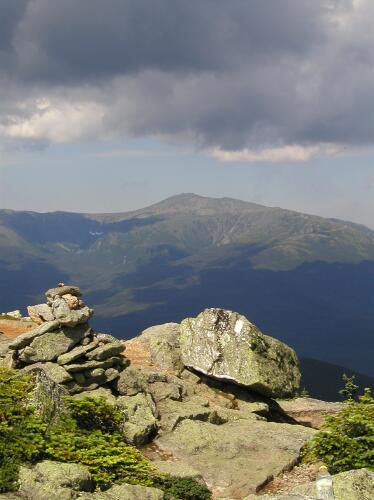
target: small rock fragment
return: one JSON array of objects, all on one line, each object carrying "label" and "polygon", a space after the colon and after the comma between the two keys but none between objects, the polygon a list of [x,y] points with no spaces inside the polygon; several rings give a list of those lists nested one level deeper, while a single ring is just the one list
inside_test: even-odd
[{"label": "small rock fragment", "polygon": [[29,306],[27,308],[28,314],[32,321],[33,321],[38,324],[42,324],[46,321],[52,321],[55,319],[53,315],[51,307],[46,304],[37,304],[39,305]]},{"label": "small rock fragment", "polygon": [[106,383],[108,383],[116,379],[119,375],[119,371],[114,368],[107,368],[109,369],[105,370],[105,375]]},{"label": "small rock fragment", "polygon": [[0,368],[16,369],[17,365],[17,360],[16,353],[14,350],[10,350],[0,357]]},{"label": "small rock fragment", "polygon": [[148,387],[147,381],[144,375],[141,370],[140,370],[131,366],[126,369],[127,370],[122,371],[118,379],[115,383],[115,386],[120,395],[132,396],[137,394],[140,392],[146,392]]},{"label": "small rock fragment", "polygon": [[52,380],[57,384],[62,384],[68,382],[72,380],[72,376],[62,367],[55,363],[49,362],[44,363],[38,363],[26,366],[23,371],[28,371],[38,367],[44,370],[48,377]]},{"label": "small rock fragment", "polygon": [[68,305],[70,309],[74,310],[79,308],[79,299],[75,296],[71,294],[66,294],[62,296],[62,297]]},{"label": "small rock fragment", "polygon": [[45,295],[50,298],[54,298],[56,296],[62,296],[68,294],[69,294],[73,295],[79,298],[82,294],[79,288],[75,286],[64,285],[54,288],[52,288],[46,291]]},{"label": "small rock fragment", "polygon": [[108,368],[116,364],[121,364],[121,359],[117,357],[113,357],[102,361],[98,361],[94,360],[90,361],[87,361],[83,363],[77,363],[65,365],[64,366],[65,369],[70,372],[76,372],[96,368]]},{"label": "small rock fragment", "polygon": [[98,360],[98,361],[106,359],[112,356],[120,355],[123,350],[123,344],[118,341],[103,345],[86,354],[86,357],[90,360]]},{"label": "small rock fragment", "polygon": [[[60,355],[57,359],[58,364],[63,365],[71,363],[77,359],[81,357],[86,353],[98,346],[98,342],[99,341],[95,340],[94,341],[84,346],[79,346],[64,354]],[[87,338],[83,339],[84,340]]]},{"label": "small rock fragment", "polygon": [[[119,340],[115,337],[109,334],[101,333],[97,333],[95,337],[96,337],[96,339],[104,344],[113,343],[119,342],[117,341]],[[125,345],[123,345],[123,350],[125,350]]]}]

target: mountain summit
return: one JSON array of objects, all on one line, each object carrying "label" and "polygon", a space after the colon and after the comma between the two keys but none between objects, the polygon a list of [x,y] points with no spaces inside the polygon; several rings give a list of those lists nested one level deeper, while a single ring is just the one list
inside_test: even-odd
[{"label": "mountain summit", "polygon": [[39,290],[55,282],[79,282],[97,313],[94,321],[97,327],[109,328],[119,337],[130,338],[148,326],[193,316],[205,308],[220,307],[241,311],[271,335],[295,347],[300,356],[330,362],[373,375],[370,351],[373,345],[372,328],[374,321],[374,231],[360,225],[227,198],[215,199],[187,193],[172,197],[143,209],[117,214],[83,214],[60,212],[40,214],[32,212],[0,211],[0,250],[1,294],[0,311],[12,310],[38,300]]}]

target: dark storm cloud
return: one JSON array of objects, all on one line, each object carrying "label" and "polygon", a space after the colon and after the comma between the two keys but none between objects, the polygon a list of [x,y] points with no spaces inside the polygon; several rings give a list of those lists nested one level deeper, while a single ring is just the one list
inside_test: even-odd
[{"label": "dark storm cloud", "polygon": [[169,71],[203,71],[225,68],[242,63],[251,58],[273,57],[286,51],[302,53],[318,38],[324,37],[320,26],[321,4],[320,0],[283,0],[279,2],[268,2],[260,0],[136,0],[29,0],[26,14],[19,9],[19,24],[13,32],[19,59],[19,69],[25,77],[46,78],[83,79],[137,71],[152,68]]},{"label": "dark storm cloud", "polygon": [[[104,134],[156,135],[193,141],[205,147],[219,147],[226,149],[277,147],[287,144],[313,145],[322,143],[365,144],[374,139],[374,122],[367,110],[374,104],[373,51],[374,39],[369,21],[374,9],[369,0],[41,0],[1,0],[0,5],[0,76],[0,98],[7,100],[7,115],[0,104],[0,121],[3,125],[3,134],[30,139],[70,140],[75,138],[60,123],[65,120],[79,126],[81,134],[100,137]],[[35,109],[35,101],[44,98],[49,104]],[[13,114],[9,119],[9,108],[14,105]],[[7,87],[10,81],[12,86],[12,95]],[[96,112],[100,119],[93,119]]]},{"label": "dark storm cloud", "polygon": [[12,37],[17,26],[20,20],[24,16],[25,9],[28,3],[28,0],[3,0],[0,4],[0,50],[5,51],[11,50],[11,45]]},{"label": "dark storm cloud", "polygon": [[15,62],[14,54],[12,46],[12,41],[14,33],[21,18],[23,17],[25,9],[27,5],[27,0],[3,0],[0,4],[0,71],[9,71]]}]

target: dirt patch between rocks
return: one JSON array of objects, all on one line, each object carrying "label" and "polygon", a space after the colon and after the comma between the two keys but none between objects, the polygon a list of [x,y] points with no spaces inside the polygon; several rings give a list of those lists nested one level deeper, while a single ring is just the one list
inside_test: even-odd
[{"label": "dirt patch between rocks", "polygon": [[21,335],[34,329],[39,325],[31,321],[22,320],[16,319],[0,318],[0,334],[7,336],[5,337],[15,338]]},{"label": "dirt patch between rocks", "polygon": [[149,350],[147,349],[146,345],[135,338],[124,342],[125,348],[124,354],[130,361],[133,366],[137,368],[151,368],[155,366],[152,362]]},{"label": "dirt patch between rocks", "polygon": [[268,495],[288,493],[295,488],[295,487],[308,482],[315,481],[321,463],[316,463],[312,464],[301,464],[296,466],[290,470],[279,475],[269,482],[258,493],[259,496],[264,495]]}]

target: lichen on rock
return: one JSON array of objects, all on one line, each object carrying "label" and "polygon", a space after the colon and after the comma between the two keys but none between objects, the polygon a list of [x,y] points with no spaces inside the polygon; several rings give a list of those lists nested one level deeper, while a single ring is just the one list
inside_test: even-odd
[{"label": "lichen on rock", "polygon": [[237,313],[227,310],[211,308],[204,311],[195,318],[188,318],[182,321],[180,327],[180,340],[181,358],[184,365],[212,377],[233,382],[270,397],[284,397],[294,394],[300,383],[300,374],[298,361],[295,351],[285,344],[271,337],[265,335],[245,317]]}]

